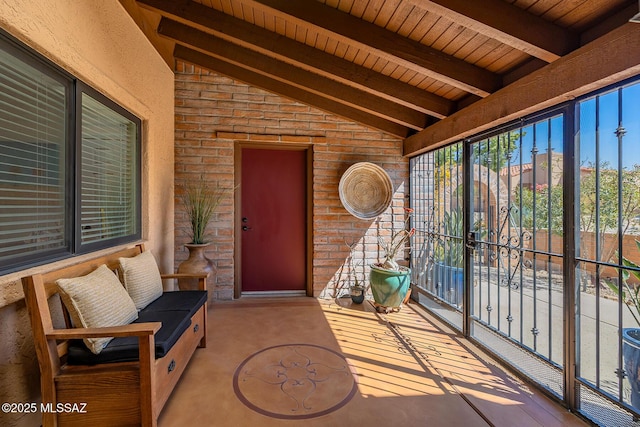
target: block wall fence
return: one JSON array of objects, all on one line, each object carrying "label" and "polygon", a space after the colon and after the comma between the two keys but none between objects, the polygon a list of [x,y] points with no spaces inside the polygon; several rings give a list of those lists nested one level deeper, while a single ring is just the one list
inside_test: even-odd
[{"label": "block wall fence", "polygon": [[[177,62],[175,77],[175,266],[187,258],[188,252],[183,245],[189,241],[189,224],[181,200],[185,183],[202,178],[211,183],[230,187],[234,186],[234,151],[237,142],[280,144],[313,144],[313,223],[308,225],[313,227],[313,292],[316,297],[330,298],[341,295],[349,284],[349,245],[354,244],[353,258],[360,281],[368,277],[368,266],[381,256],[377,241],[378,235],[388,237],[393,232],[404,226],[405,215],[404,208],[408,206],[408,159],[402,157],[402,141],[395,137],[214,73],[188,63]],[[344,209],[339,199],[338,186],[340,178],[349,166],[360,161],[372,162],[384,168],[391,178],[395,191],[391,207],[376,220],[368,221],[355,218]],[[210,300],[230,300],[234,294],[234,233],[241,227],[234,223],[234,197],[226,197],[209,227],[211,244],[205,253],[214,261],[217,271],[209,282]]]}]

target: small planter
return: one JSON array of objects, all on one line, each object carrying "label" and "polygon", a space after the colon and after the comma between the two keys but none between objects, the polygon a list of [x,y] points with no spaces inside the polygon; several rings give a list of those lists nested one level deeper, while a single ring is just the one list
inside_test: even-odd
[{"label": "small planter", "polygon": [[364,287],[360,286],[352,286],[350,289],[350,295],[353,303],[358,304],[359,304],[363,303],[365,296],[365,292]]},{"label": "small planter", "polygon": [[622,330],[623,346],[624,368],[631,386],[631,404],[636,410],[640,411],[640,329],[636,328],[625,328]]},{"label": "small planter", "polygon": [[410,274],[411,270],[405,267],[400,267],[399,272],[377,267],[373,265],[371,266],[370,279],[371,289],[377,309],[380,307],[379,311],[399,310],[407,295],[410,285]]}]

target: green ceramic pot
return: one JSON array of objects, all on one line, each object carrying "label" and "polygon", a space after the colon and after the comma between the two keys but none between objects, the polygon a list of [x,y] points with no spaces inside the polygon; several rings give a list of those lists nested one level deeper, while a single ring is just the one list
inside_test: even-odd
[{"label": "green ceramic pot", "polygon": [[410,286],[410,274],[411,270],[407,268],[403,268],[399,271],[392,271],[371,265],[370,280],[372,294],[376,303],[381,306],[392,308],[400,307],[406,296]]}]

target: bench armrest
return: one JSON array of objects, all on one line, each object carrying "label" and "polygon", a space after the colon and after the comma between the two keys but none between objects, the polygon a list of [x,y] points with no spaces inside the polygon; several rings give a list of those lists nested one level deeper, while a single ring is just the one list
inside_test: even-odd
[{"label": "bench armrest", "polygon": [[187,278],[204,279],[208,278],[208,277],[210,273],[175,273],[171,274],[161,274],[161,278],[164,279],[174,279]]},{"label": "bench armrest", "polygon": [[206,290],[207,288],[206,284],[206,280],[209,276],[210,273],[175,273],[171,274],[161,274],[162,279],[198,279],[198,290]]},{"label": "bench armrest", "polygon": [[135,323],[119,326],[96,328],[83,328],[55,329],[47,333],[46,336],[49,339],[75,339],[92,338],[113,337],[142,336],[155,335],[162,325],[162,322],[148,322],[144,323]]}]

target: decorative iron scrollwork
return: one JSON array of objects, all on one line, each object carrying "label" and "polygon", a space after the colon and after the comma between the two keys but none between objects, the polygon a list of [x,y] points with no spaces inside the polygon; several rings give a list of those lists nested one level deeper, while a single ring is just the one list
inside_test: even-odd
[{"label": "decorative iron scrollwork", "polygon": [[489,258],[491,262],[497,263],[499,268],[507,274],[499,280],[500,286],[509,287],[514,290],[520,288],[520,283],[516,279],[516,275],[522,268],[531,268],[532,264],[531,260],[525,258],[523,248],[524,244],[532,239],[532,235],[530,231],[521,229],[521,227],[517,226],[515,220],[519,211],[518,207],[514,205],[500,207],[499,213],[500,223],[496,231],[491,230],[489,234],[494,241],[493,250],[489,251]]}]

